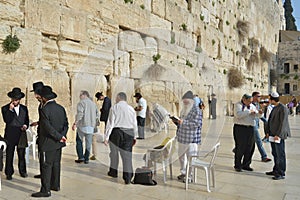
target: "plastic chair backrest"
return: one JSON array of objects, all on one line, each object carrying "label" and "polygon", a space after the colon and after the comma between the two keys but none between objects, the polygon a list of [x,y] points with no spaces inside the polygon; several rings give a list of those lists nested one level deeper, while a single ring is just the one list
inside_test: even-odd
[{"label": "plastic chair backrest", "polygon": [[214,164],[216,159],[217,154],[220,144],[220,142],[218,142],[218,143],[214,145],[214,146],[209,154],[213,154],[212,155],[210,162],[210,166],[211,168]]}]

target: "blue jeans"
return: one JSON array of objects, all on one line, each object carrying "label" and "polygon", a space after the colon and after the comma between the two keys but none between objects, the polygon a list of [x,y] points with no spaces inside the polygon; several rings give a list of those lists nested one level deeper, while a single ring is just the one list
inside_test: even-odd
[{"label": "blue jeans", "polygon": [[77,131],[76,138],[76,149],[79,161],[80,160],[89,161],[90,151],[92,143],[92,140],[93,134],[85,134],[85,152],[83,156],[83,144],[82,140],[79,135]]},{"label": "blue jeans", "polygon": [[274,164],[273,171],[276,175],[285,176],[286,166],[286,162],[285,147],[285,143],[284,139],[281,139],[280,143],[271,142],[272,154],[274,158]]},{"label": "blue jeans", "polygon": [[267,155],[265,149],[264,149],[260,134],[259,135],[258,126],[255,126],[254,129],[254,134],[255,142],[260,153],[262,161],[263,160],[267,158]]}]

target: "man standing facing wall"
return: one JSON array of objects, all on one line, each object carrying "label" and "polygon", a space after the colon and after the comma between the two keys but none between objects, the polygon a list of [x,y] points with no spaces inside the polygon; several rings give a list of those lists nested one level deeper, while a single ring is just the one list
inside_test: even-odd
[{"label": "man standing facing wall", "polygon": [[135,111],[137,111],[137,116],[138,134],[138,138],[136,139],[145,139],[144,131],[146,115],[147,105],[147,101],[142,97],[141,93],[135,93],[134,97],[136,98],[136,102],[138,103],[137,107],[135,107]]}]

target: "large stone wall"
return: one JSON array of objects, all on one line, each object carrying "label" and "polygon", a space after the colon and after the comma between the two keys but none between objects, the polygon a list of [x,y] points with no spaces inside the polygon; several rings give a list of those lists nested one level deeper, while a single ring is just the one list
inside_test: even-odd
[{"label": "large stone wall", "polygon": [[[238,100],[243,93],[258,90],[264,93],[268,92],[268,70],[272,62],[261,56],[262,47],[270,57],[276,53],[278,42],[278,31],[280,27],[280,10],[276,1],[268,0],[133,0],[133,4],[118,0],[0,0],[0,43],[9,33],[16,34],[21,40],[21,47],[13,54],[0,54],[1,78],[0,102],[2,106],[9,101],[6,95],[16,85],[26,92],[25,103],[29,106],[31,119],[37,120],[37,102],[30,92],[33,82],[41,80],[47,84],[51,85],[58,96],[57,101],[66,107],[70,123],[74,120],[79,91],[83,89],[87,90],[93,95],[97,91],[104,91],[114,99],[117,92],[124,91],[131,97],[135,91],[140,91],[148,101],[150,107],[155,102],[162,104],[172,113],[177,113],[180,108],[180,97],[186,90],[191,89],[207,102],[207,95],[213,92],[217,94],[218,100],[218,115],[227,113],[230,102]],[[239,88],[229,89],[227,78],[229,68],[240,68],[246,82]],[[152,56],[160,54],[160,59],[155,63]],[[134,98],[129,98],[130,103],[134,106]]]}]

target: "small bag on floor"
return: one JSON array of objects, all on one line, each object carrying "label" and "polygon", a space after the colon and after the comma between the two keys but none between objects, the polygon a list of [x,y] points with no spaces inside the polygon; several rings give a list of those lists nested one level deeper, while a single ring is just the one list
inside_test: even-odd
[{"label": "small bag on floor", "polygon": [[152,186],[157,185],[157,183],[156,181],[151,178],[153,178],[153,174],[151,170],[148,168],[144,167],[142,168],[138,168],[135,170],[135,174],[134,179],[132,183],[135,184],[149,185]]}]

